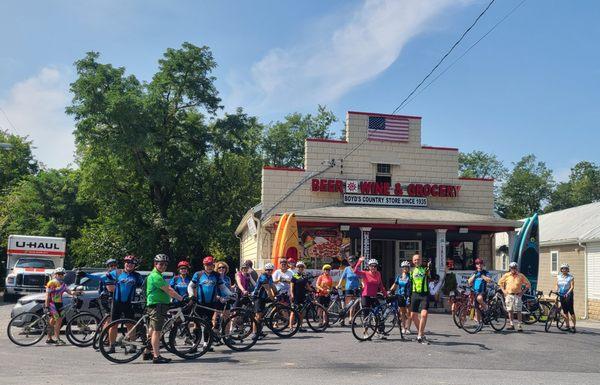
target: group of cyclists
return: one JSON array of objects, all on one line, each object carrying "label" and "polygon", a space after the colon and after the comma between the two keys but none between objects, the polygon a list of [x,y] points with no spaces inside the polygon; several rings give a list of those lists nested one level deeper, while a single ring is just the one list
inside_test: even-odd
[{"label": "group of cyclists", "polygon": [[[152,271],[145,280],[137,270],[139,262],[135,256],[127,254],[120,269],[116,259],[106,260],[106,271],[100,276],[99,303],[103,310],[110,314],[110,320],[134,319],[136,311],[133,303],[137,290],[145,286],[145,311],[149,318],[148,329],[148,344],[142,358],[158,364],[171,361],[160,355],[161,331],[168,316],[170,303],[197,303],[196,315],[210,321],[216,329],[217,313],[224,310],[227,303],[235,302],[234,307],[250,303],[254,313],[253,339],[266,336],[260,327],[267,304],[274,301],[284,301],[299,308],[312,298],[321,305],[318,311],[322,312],[329,306],[331,294],[337,290],[342,290],[345,303],[349,303],[359,296],[362,309],[378,307],[381,296],[393,301],[397,310],[397,317],[403,334],[412,334],[411,325],[415,328],[417,343],[427,344],[426,327],[430,303],[443,284],[443,279],[436,281],[430,262],[425,263],[419,254],[413,255],[411,261],[402,261],[400,271],[388,291],[384,285],[377,259],[370,259],[349,257],[338,282],[334,283],[331,273],[331,265],[325,264],[320,275],[315,279],[309,275],[303,261],[280,259],[278,269],[271,263],[266,264],[261,274],[254,270],[251,260],[244,262],[231,281],[228,264],[208,256],[202,260],[203,269],[191,275],[191,265],[186,261],[178,262],[176,274],[167,282],[163,277],[170,259],[164,254],[154,256]],[[523,292],[531,287],[530,283],[513,262],[497,283],[504,295],[510,330],[522,331],[521,318]],[[65,269],[57,268],[47,286],[45,308],[51,316],[52,329],[48,331],[47,344],[66,344],[59,338],[62,318],[62,297],[64,293],[74,294],[64,283]],[[575,333],[575,317],[573,309],[574,280],[568,265],[563,264],[557,282],[557,291],[561,297],[562,310],[565,314],[567,328]],[[491,275],[484,267],[483,261],[479,258],[474,261],[476,269],[467,281],[482,311],[486,312],[486,291],[493,280]],[[291,313],[289,323],[290,329],[298,322],[302,326],[302,313]],[[114,348],[117,332],[109,329],[109,350]],[[348,315],[351,321],[356,310],[352,308]],[[386,339],[386,334],[378,331],[379,338]],[[298,331],[307,331],[301,327]]]}]

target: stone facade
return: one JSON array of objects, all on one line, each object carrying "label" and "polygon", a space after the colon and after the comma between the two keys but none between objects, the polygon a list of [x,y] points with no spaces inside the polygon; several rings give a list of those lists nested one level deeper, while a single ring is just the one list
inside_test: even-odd
[{"label": "stone facade", "polygon": [[589,319],[595,320],[599,320],[600,322],[600,300],[589,299],[588,302],[588,315]]}]

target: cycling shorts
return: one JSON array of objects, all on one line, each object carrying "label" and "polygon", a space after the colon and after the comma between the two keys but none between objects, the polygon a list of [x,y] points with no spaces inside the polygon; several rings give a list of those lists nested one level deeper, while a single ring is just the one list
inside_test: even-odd
[{"label": "cycling shorts", "polygon": [[572,291],[567,297],[561,296],[560,298],[561,308],[564,314],[569,314],[573,315],[575,314],[574,309],[574,296]]},{"label": "cycling shorts", "polygon": [[254,309],[255,313],[263,313],[264,311],[268,300],[267,299],[259,298],[255,300]]},{"label": "cycling shorts", "polygon": [[410,307],[412,312],[416,312],[419,313],[424,310],[428,310],[429,304],[429,297],[428,293],[418,293],[414,292],[411,294],[410,303]]},{"label": "cycling shorts", "polygon": [[325,307],[326,308],[330,305],[331,301],[330,297],[328,296],[319,296],[318,299],[318,303]]},{"label": "cycling shorts", "polygon": [[56,319],[64,317],[63,304],[62,302],[50,302],[49,307],[50,316]]},{"label": "cycling shorts", "polygon": [[370,297],[364,296],[362,297],[361,298],[361,304],[363,308],[374,308],[378,306],[379,306],[379,302],[377,298],[378,297]]},{"label": "cycling shorts", "polygon": [[111,320],[125,319],[135,319],[135,312],[133,306],[130,302],[125,302],[113,301],[111,313]]},{"label": "cycling shorts", "polygon": [[355,297],[359,295],[360,291],[360,289],[351,289],[349,290],[344,290],[343,292],[345,296],[350,296]]},{"label": "cycling shorts", "polygon": [[396,295],[396,298],[397,306],[401,308],[407,308],[410,303],[410,299],[404,295]]},{"label": "cycling shorts", "polygon": [[294,297],[293,304],[299,306],[303,305],[306,300],[306,295],[298,296],[300,295],[295,295]]}]

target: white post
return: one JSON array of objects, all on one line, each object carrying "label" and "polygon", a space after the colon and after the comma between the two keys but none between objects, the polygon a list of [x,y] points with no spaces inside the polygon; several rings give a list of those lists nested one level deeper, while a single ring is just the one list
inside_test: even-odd
[{"label": "white post", "polygon": [[436,229],[436,266],[437,274],[441,275],[445,269],[446,263],[446,235],[447,229]]},{"label": "white post", "polygon": [[370,227],[360,227],[361,235],[361,256],[365,256],[365,260],[363,263],[363,268],[366,268],[366,265],[371,257],[370,250],[370,232],[372,228]]},{"label": "white post", "polygon": [[514,252],[514,247],[515,241],[516,231],[509,231],[507,232],[508,236],[508,253],[509,259],[508,263],[510,263],[512,260]]}]

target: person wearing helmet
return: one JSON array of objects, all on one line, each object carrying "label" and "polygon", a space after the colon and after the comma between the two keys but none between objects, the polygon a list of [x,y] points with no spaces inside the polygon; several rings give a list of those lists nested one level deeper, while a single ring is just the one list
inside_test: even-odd
[{"label": "person wearing helmet", "polygon": [[284,258],[279,259],[279,268],[273,274],[273,281],[277,289],[277,294],[282,296],[284,299],[288,296],[290,285],[291,280],[293,277],[293,272],[289,268],[287,260]]},{"label": "person wearing helmet", "polygon": [[482,311],[486,311],[488,307],[485,301],[485,297],[487,288],[487,284],[492,283],[493,281],[489,272],[484,269],[483,259],[477,258],[474,262],[476,270],[471,276],[468,280],[468,285],[471,286],[474,293],[477,297],[478,302]]},{"label": "person wearing helmet", "polygon": [[[304,305],[306,301],[307,293],[313,291],[308,275],[305,272],[306,265],[303,261],[299,261],[296,265],[296,271],[290,284],[290,297],[291,303],[297,307],[300,307]],[[295,317],[294,313],[291,313],[290,318],[290,328],[292,328],[295,323]],[[303,322],[302,313],[300,310],[298,313],[300,318],[299,322],[301,326]],[[300,332],[307,332],[302,326],[299,329]]]},{"label": "person wearing helmet", "polygon": [[410,303],[411,288],[412,284],[410,276],[410,262],[406,261],[403,261],[400,266],[402,270],[400,274],[395,279],[393,284],[390,289],[390,292],[395,293],[396,299],[398,306],[398,319],[400,320],[403,334],[406,335],[410,334],[411,315],[408,306]]},{"label": "person wearing helmet", "polygon": [[[360,280],[358,276],[354,273],[354,267],[356,266],[357,260],[355,256],[350,256],[347,258],[348,264],[344,269],[336,288],[340,290],[342,282],[344,282],[344,292],[343,290],[345,305],[346,306],[359,295],[360,291]],[[351,307],[349,314],[349,321],[353,318],[356,307]],[[345,326],[345,320],[342,320],[341,324]]]},{"label": "person wearing helmet", "polygon": [[330,295],[333,285],[333,280],[331,276],[331,270],[332,268],[330,264],[324,264],[322,268],[322,274],[317,278],[316,285],[318,301],[320,304],[326,308],[330,305]]},{"label": "person wearing helmet", "polygon": [[[107,314],[110,313],[115,282],[112,275],[112,272],[117,269],[117,260],[113,258],[109,258],[105,263],[106,269],[107,269],[105,273],[101,275],[99,282],[99,286],[98,290],[99,296],[99,302],[103,313]],[[110,322],[110,319],[107,321]]]},{"label": "person wearing helmet", "polygon": [[[220,288],[223,282],[215,269],[215,261],[212,256],[208,256],[203,259],[203,264],[204,270],[194,274],[188,287],[188,291],[189,297],[203,307],[196,307],[197,314],[200,318],[204,318],[208,321],[213,319],[214,310],[219,307],[221,296]],[[204,335],[204,343],[207,344],[209,336],[207,331]],[[217,325],[213,324],[213,328]]]},{"label": "person wearing helmet", "polygon": [[66,345],[66,344],[60,337],[60,330],[62,326],[62,322],[64,317],[63,304],[63,294],[76,295],[80,293],[71,291],[64,282],[64,277],[66,272],[64,268],[60,267],[54,270],[53,277],[46,285],[45,310],[50,314],[50,318],[49,322],[51,327],[48,328],[46,344]]},{"label": "person wearing helmet", "polygon": [[560,296],[561,309],[564,314],[565,322],[567,329],[574,333],[576,332],[576,319],[574,309],[574,287],[575,287],[573,275],[569,272],[570,268],[568,264],[566,262],[560,266],[560,273],[557,277],[557,282],[555,290]]},{"label": "person wearing helmet", "polygon": [[[175,290],[181,297],[182,295],[184,302],[188,297],[188,287],[191,280],[189,272],[190,272],[190,266],[189,262],[185,261],[180,261],[177,266],[177,270],[178,274],[172,277],[169,282],[169,286]],[[174,302],[178,302],[176,299]]]},{"label": "person wearing helmet", "polygon": [[148,335],[150,336],[152,351],[146,350],[143,356],[143,360],[151,360],[155,364],[169,363],[171,359],[163,357],[159,353],[162,330],[166,320],[171,298],[182,301],[183,297],[179,294],[167,283],[163,277],[168,265],[168,256],[164,254],[159,254],[154,257],[154,267],[152,271],[148,276],[146,286],[146,311],[149,317]]},{"label": "person wearing helmet", "polygon": [[428,283],[431,277],[431,270],[430,272],[431,261],[424,265],[423,260],[419,253],[413,254],[412,261],[414,267],[410,275],[411,279],[411,294],[410,301],[412,321],[417,329],[417,342],[425,345],[429,344],[425,336],[425,329],[428,317],[429,297],[430,292]]},{"label": "person wearing helmet", "polygon": [[515,312],[518,320],[516,328],[518,332],[524,331],[521,324],[522,320],[522,316],[521,312],[522,308],[522,296],[524,292],[524,288],[529,289],[531,285],[528,279],[523,274],[519,272],[517,263],[512,261],[509,265],[509,271],[501,277],[498,283],[505,296],[505,305],[508,312],[510,325],[507,328],[507,330],[515,330],[514,319]]},{"label": "person wearing helmet", "polygon": [[[358,277],[362,279],[363,287],[361,295],[361,304],[363,308],[372,308],[378,306],[379,304],[377,297],[378,292],[383,293],[384,297],[387,297],[387,292],[382,282],[381,274],[378,270],[378,262],[375,258],[368,261],[369,270],[365,272],[361,268],[362,263],[365,259],[364,256],[361,256],[354,268],[354,272]],[[378,330],[378,337],[381,339],[387,339],[381,330]]]},{"label": "person wearing helmet", "polygon": [[264,265],[264,272],[259,277],[253,292],[255,299],[254,307],[256,323],[253,327],[253,333],[257,334],[256,326],[261,324],[265,307],[268,300],[274,301],[277,290],[272,277],[274,269],[274,266],[271,262]]},{"label": "person wearing helmet", "polygon": [[[135,319],[135,312],[132,303],[136,294],[136,289],[142,287],[144,283],[143,276],[136,271],[138,261],[136,257],[132,255],[127,255],[124,259],[124,268],[121,270],[115,269],[110,274],[114,283],[113,302],[111,312],[111,320],[125,319]],[[114,352],[114,346],[117,336],[117,328],[114,327],[109,330],[110,352]],[[134,325],[127,325],[130,328]]]}]

